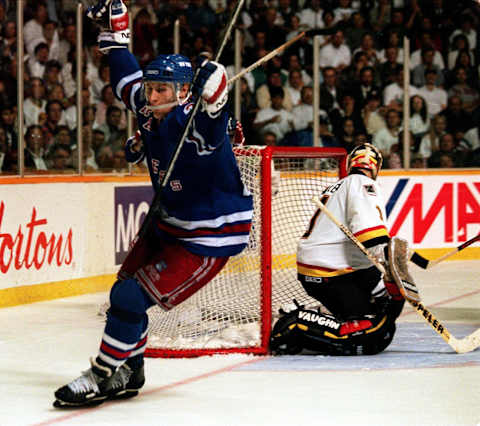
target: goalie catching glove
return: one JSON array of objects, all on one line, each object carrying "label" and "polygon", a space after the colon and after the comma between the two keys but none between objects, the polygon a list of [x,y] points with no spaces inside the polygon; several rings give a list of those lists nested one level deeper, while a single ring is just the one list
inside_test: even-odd
[{"label": "goalie catching glove", "polygon": [[202,107],[211,118],[216,118],[219,114],[222,108],[226,105],[228,98],[228,94],[227,75],[225,67],[220,63],[200,57],[198,63],[200,64],[194,81],[192,90],[195,95],[201,97]]},{"label": "goalie catching glove", "polygon": [[98,41],[100,50],[104,53],[108,52],[112,49],[128,47],[130,36],[128,10],[122,0],[100,0],[97,4],[87,9],[87,17],[97,22],[101,26],[103,31],[99,34]]},{"label": "goalie catching glove", "polygon": [[387,291],[394,300],[398,300],[402,298],[409,300],[418,302],[420,299],[416,285],[408,269],[409,252],[408,247],[408,241],[394,236],[387,244],[380,244],[371,248],[370,252],[382,265],[385,270],[385,274],[383,278]]}]

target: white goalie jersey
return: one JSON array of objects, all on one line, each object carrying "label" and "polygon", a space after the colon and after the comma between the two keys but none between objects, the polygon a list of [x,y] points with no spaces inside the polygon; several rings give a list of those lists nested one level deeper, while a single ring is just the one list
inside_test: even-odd
[{"label": "white goalie jersey", "polygon": [[[368,248],[389,241],[389,234],[387,229],[384,202],[380,189],[376,181],[362,174],[351,174],[332,185],[323,192],[321,200],[338,220],[350,229],[355,236]],[[333,277],[373,266],[369,260],[319,208],[311,219],[307,230],[299,242],[297,252],[297,268],[299,273],[303,275],[321,277]]]}]

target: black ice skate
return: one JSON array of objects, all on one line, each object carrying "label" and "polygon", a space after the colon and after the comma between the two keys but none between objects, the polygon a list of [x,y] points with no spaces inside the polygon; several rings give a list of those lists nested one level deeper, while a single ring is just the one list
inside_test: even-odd
[{"label": "black ice skate", "polygon": [[145,383],[144,369],[143,365],[140,369],[132,370],[128,365],[124,364],[118,368],[118,369],[108,381],[107,389],[106,389],[109,399],[127,399],[138,395],[140,389]]},{"label": "black ice skate", "polygon": [[114,377],[109,369],[98,364],[91,358],[92,367],[86,371],[79,377],[68,384],[58,389],[54,394],[56,399],[53,404],[54,407],[59,408],[91,406],[100,404],[108,398],[108,389],[109,379]]}]

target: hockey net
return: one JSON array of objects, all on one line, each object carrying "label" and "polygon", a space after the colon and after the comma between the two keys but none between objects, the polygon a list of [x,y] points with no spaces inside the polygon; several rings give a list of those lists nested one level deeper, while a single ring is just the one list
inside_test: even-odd
[{"label": "hockey net", "polygon": [[296,252],[297,242],[306,229],[316,207],[310,199],[344,175],[345,150],[337,148],[251,147],[235,148],[235,153],[244,184],[254,196],[254,218],[248,246],[242,253],[230,259],[220,274],[194,295],[167,313],[158,307],[152,307],[149,311],[149,335],[146,355],[153,357],[189,357],[220,353],[237,352],[262,354],[268,352],[268,343],[272,322],[283,304],[291,303],[293,299],[308,305],[318,304],[305,293],[297,280],[296,263]]}]

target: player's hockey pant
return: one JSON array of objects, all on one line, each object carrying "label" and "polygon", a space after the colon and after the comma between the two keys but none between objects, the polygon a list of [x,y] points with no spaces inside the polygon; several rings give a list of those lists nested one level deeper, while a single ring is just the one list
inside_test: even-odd
[{"label": "player's hockey pant", "polygon": [[134,277],[141,285],[155,303],[165,310],[168,310],[179,304],[196,292],[215,277],[227,262],[228,257],[219,257],[201,256],[190,252],[177,242],[150,242],[146,239],[140,239],[134,246],[125,260],[118,275],[119,279]]},{"label": "player's hockey pant", "polygon": [[385,311],[377,316],[368,316],[361,319],[342,322],[332,316],[322,314],[316,311],[300,308],[292,312],[283,315],[276,323],[271,333],[270,347],[273,353],[280,354],[294,354],[302,352],[329,355],[372,355],[383,351],[391,342],[394,336],[396,312],[403,306],[404,301],[399,302],[389,301],[385,307]]},{"label": "player's hockey pant", "polygon": [[314,277],[298,274],[298,278],[308,295],[319,301],[337,318],[344,321],[351,319],[357,319],[376,312],[378,310],[372,302],[372,293],[379,283],[381,279],[381,274],[376,267],[372,267],[333,277]]}]

